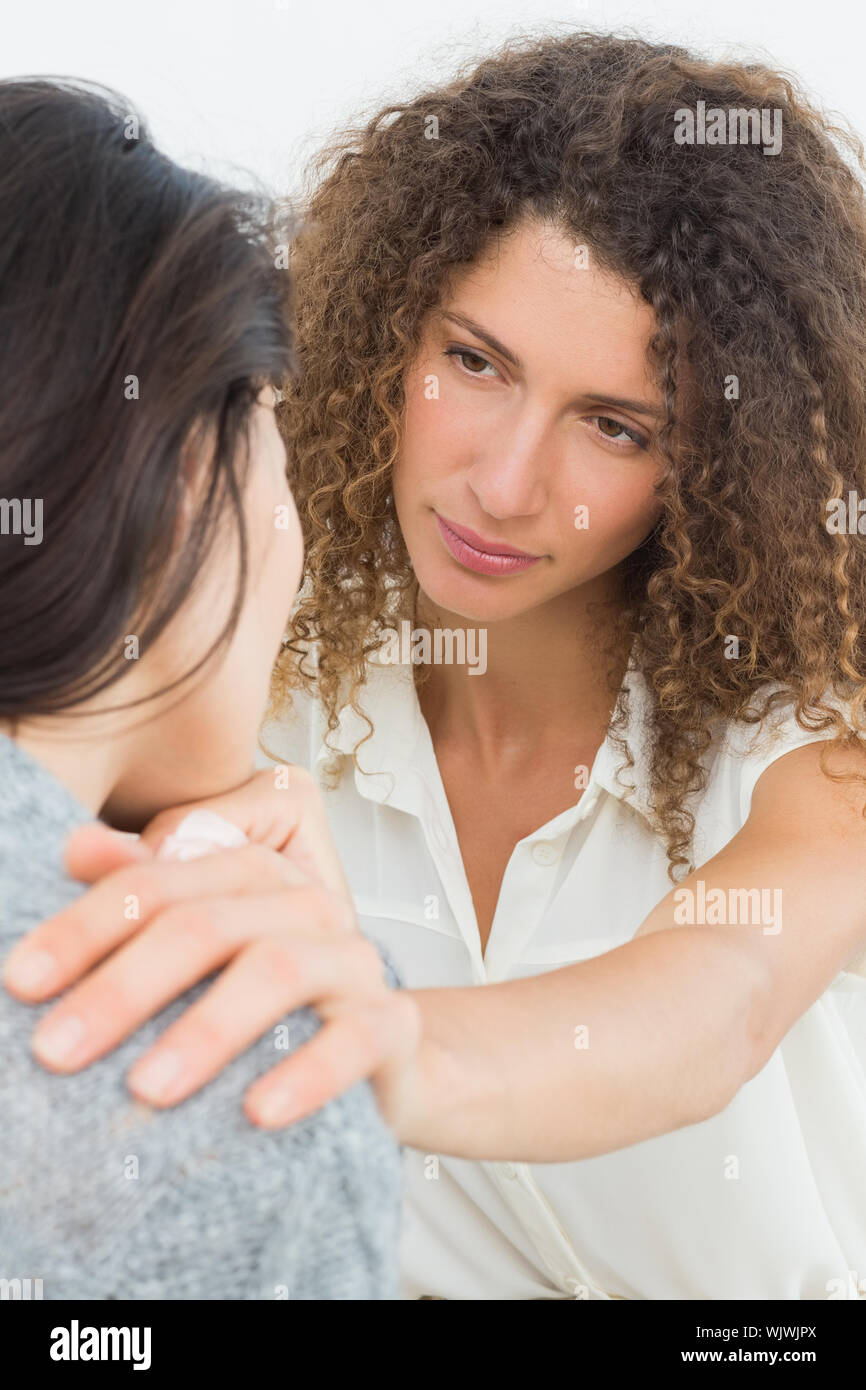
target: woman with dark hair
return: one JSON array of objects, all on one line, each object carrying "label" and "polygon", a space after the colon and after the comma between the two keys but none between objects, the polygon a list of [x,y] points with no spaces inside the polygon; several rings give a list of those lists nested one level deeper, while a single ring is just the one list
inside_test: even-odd
[{"label": "woman with dark hair", "polygon": [[[866,915],[862,909],[866,566],[857,519],[866,488],[866,212],[848,141],[783,76],[763,66],[706,62],[677,47],[581,33],[512,45],[450,82],[386,110],[327,152],[295,254],[299,371],[279,412],[307,545],[307,575],[277,667],[264,743],[276,756],[322,772],[330,821],[362,921],[391,949],[423,1020],[420,1053],[402,1069],[368,1051],[366,1067],[407,1148],[403,1294],[453,1298],[834,1298],[866,1294]],[[90,1044],[50,1064],[75,1070],[115,1043],[124,1026],[107,1005],[137,961],[158,956],[160,913],[56,1010],[88,1018]],[[207,1056],[181,1021],[172,1040],[182,1059],[172,1086],[142,1093],[169,1107],[192,1092],[238,1048],[231,1009],[255,1010],[240,982],[223,996],[221,1029]],[[86,895],[85,947],[64,954],[51,987],[70,983],[97,960],[110,915],[109,876]],[[290,1090],[278,1124],[308,1113],[345,1084],[296,1058],[281,1068]],[[76,847],[76,872],[93,880],[123,854],[105,840]],[[41,926],[31,944],[56,953],[60,927]],[[290,982],[285,1000],[311,1003],[316,987]]]},{"label": "woman with dark hair", "polygon": [[[249,779],[271,669],[302,567],[302,540],[273,411],[292,362],[286,272],[279,269],[279,231],[266,202],[176,166],[155,148],[145,127],[116,94],[65,81],[0,81],[0,472],[4,523],[0,548],[0,931],[4,953],[35,922],[73,903],[81,892],[63,870],[62,847],[68,831],[101,815],[109,826],[136,830],[165,806],[230,789]],[[401,1181],[400,1150],[364,1081],[298,1128],[273,1135],[251,1128],[239,1110],[243,1091],[280,1052],[311,1040],[319,1027],[311,1011],[272,1010],[271,1032],[185,1107],[159,1115],[131,1101],[123,1081],[130,1062],[182,1008],[180,1001],[91,1071],[66,1082],[38,1067],[29,1050],[33,1011],[4,993],[0,999],[0,1247],[3,1296],[55,1299],[393,1298]],[[260,891],[291,886],[297,920],[324,939],[338,935],[344,955],[383,1008],[398,977],[360,932],[326,830],[308,789],[297,776],[284,782],[275,854],[251,844],[231,857],[234,877],[254,874]],[[196,915],[181,908],[167,917],[160,970],[199,934]],[[154,907],[143,883],[114,899],[114,917],[131,922]],[[181,858],[213,844],[213,820],[176,829]],[[279,933],[257,938],[258,964],[277,979],[286,965]],[[201,984],[186,995],[206,1036]],[[181,889],[189,864],[166,866]],[[119,1010],[136,1002],[134,988],[113,1000]]]}]

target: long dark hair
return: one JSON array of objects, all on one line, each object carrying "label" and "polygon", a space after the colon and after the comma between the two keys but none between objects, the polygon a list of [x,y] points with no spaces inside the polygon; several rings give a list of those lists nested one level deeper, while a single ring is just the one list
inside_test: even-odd
[{"label": "long dark hair", "polygon": [[[284,385],[292,366],[290,275],[279,267],[281,235],[290,223],[263,194],[236,190],[177,165],[156,148],[143,119],[122,95],[96,85],[65,79],[22,78],[0,81],[0,542],[0,719],[56,713],[111,686],[127,669],[123,637],[134,631],[143,655],[183,603],[226,518],[238,528],[241,576],[231,614],[215,645],[181,680],[189,679],[231,637],[242,606],[249,560],[241,503],[248,461],[245,447],[251,408],[263,384]],[[198,437],[213,442],[196,483],[197,508],[177,546],[185,493],[184,447]],[[42,506],[42,539],[14,534],[22,503],[33,518],[37,498]]]}]

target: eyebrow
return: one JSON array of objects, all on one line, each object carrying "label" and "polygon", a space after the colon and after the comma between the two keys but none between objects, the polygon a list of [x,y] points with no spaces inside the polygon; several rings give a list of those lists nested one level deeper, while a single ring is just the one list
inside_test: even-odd
[{"label": "eyebrow", "polygon": [[[441,316],[463,327],[487,344],[495,352],[518,369],[523,370],[524,365],[519,357],[479,324],[468,316],[452,311],[441,310]],[[583,399],[649,416],[656,419],[663,419],[665,415],[664,410],[645,401],[605,395],[600,393],[587,392]]]}]

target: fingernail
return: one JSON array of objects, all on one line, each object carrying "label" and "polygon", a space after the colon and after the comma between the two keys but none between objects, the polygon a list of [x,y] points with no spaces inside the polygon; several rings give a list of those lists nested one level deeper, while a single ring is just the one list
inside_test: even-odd
[{"label": "fingernail", "polygon": [[267,1094],[253,1106],[257,1122],[267,1126],[276,1126],[287,1123],[296,1116],[296,1107],[295,1098],[283,1088],[280,1092],[272,1092]]},{"label": "fingernail", "polygon": [[150,1057],[146,1058],[133,1069],[128,1078],[128,1084],[135,1094],[149,1100],[163,1100],[181,1073],[183,1058],[177,1051],[166,1049]]},{"label": "fingernail", "polygon": [[39,1060],[54,1064],[69,1060],[83,1039],[86,1031],[84,1022],[79,1016],[68,1016],[47,1022],[38,1029],[33,1040],[33,1050]]},{"label": "fingernail", "polygon": [[47,987],[57,968],[56,960],[51,954],[41,949],[28,949],[12,953],[5,965],[3,977],[5,985],[27,992]]}]

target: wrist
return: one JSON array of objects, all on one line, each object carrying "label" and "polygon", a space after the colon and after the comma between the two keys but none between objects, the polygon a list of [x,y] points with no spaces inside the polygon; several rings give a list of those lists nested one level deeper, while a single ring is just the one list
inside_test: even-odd
[{"label": "wrist", "polygon": [[[426,989],[409,991],[420,1009],[422,1032],[415,1065],[408,1089],[408,1099],[396,1130],[400,1142],[413,1148],[460,1157],[482,1158],[491,1156],[485,1149],[501,1145],[501,1121],[506,1109],[500,1068],[492,1069],[481,1056],[474,1055],[459,1027],[459,1008],[470,992],[465,989]],[[462,1038],[460,1047],[451,1040],[454,1035]]]}]

